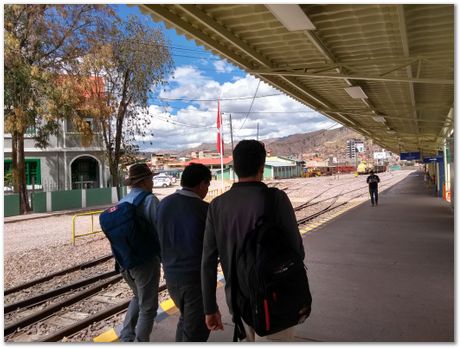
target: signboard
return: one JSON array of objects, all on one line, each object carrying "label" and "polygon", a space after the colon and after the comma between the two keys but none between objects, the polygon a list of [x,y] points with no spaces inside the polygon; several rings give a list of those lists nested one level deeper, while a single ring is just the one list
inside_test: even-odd
[{"label": "signboard", "polygon": [[387,157],[387,152],[383,151],[379,152],[374,152],[373,156],[375,160],[382,160],[387,159],[388,155]]},{"label": "signboard", "polygon": [[400,160],[420,160],[421,158],[420,152],[404,152],[400,153]]},{"label": "signboard", "polygon": [[435,156],[424,157],[423,159],[423,163],[441,162],[443,161],[443,155],[441,154],[439,154]]}]

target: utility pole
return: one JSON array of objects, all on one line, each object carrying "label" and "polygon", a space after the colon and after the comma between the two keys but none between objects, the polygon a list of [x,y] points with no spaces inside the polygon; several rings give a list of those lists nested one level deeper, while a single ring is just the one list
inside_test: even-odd
[{"label": "utility pole", "polygon": [[[231,142],[232,154],[233,157],[233,151],[234,147],[233,136],[232,119],[231,113],[230,115],[229,113],[230,129]],[[235,182],[235,173],[233,168],[232,179],[233,177],[233,182]]]},{"label": "utility pole", "polygon": [[355,147],[355,164],[356,170],[357,172],[358,164],[358,150],[356,146]]},{"label": "utility pole", "polygon": [[232,118],[231,114],[229,114],[230,128],[231,141],[232,153],[233,154],[234,145],[233,140],[233,133],[232,122]]},{"label": "utility pole", "polygon": [[259,122],[257,122],[257,138],[256,138],[258,142],[259,138]]}]

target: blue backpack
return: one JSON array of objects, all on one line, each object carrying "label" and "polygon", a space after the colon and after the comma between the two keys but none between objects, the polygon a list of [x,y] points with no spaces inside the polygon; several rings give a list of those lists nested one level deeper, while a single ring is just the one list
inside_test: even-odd
[{"label": "blue backpack", "polygon": [[128,269],[144,263],[145,250],[148,245],[151,245],[151,238],[148,231],[149,225],[146,219],[136,213],[137,208],[150,193],[148,192],[142,192],[134,199],[133,203],[125,202],[120,203],[115,206],[109,208],[100,214],[99,220],[102,230],[110,242],[113,255],[120,266],[124,269]]}]

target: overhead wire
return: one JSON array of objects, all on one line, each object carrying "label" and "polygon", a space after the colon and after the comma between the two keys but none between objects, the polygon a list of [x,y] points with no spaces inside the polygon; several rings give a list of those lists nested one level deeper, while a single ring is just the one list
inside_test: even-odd
[{"label": "overhead wire", "polygon": [[244,100],[258,98],[262,98],[275,96],[279,96],[283,95],[282,93],[279,93],[275,94],[266,95],[258,96],[249,96],[241,97],[225,98],[205,99],[201,99],[181,98],[163,98],[159,97],[157,98],[161,100],[174,101],[203,101],[208,102],[221,100]]},{"label": "overhead wire", "polygon": [[260,85],[261,80],[259,78],[258,84],[255,91],[254,96],[252,99],[251,104],[244,120],[242,124],[238,130],[237,132],[241,130],[243,127],[249,115],[253,105]]}]

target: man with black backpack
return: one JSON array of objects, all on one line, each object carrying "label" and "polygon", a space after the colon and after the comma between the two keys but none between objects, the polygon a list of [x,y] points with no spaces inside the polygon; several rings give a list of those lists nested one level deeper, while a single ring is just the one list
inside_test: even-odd
[{"label": "man with black backpack", "polygon": [[262,183],[266,152],[263,144],[255,140],[242,140],[235,148],[233,154],[234,169],[239,178],[229,191],[215,198],[209,206],[206,225],[202,261],[202,280],[203,298],[207,325],[210,330],[224,329],[216,300],[216,276],[218,259],[220,259],[225,279],[225,290],[227,303],[235,324],[234,340],[245,340],[293,341],[293,330],[295,325],[303,321],[310,313],[311,297],[303,261],[305,254],[294,211],[287,195],[282,191],[268,187]]},{"label": "man with black backpack", "polygon": [[131,191],[113,207],[109,208],[100,215],[100,224],[111,244],[112,251],[116,260],[120,267],[123,277],[133,291],[134,295],[129,305],[120,335],[120,340],[126,342],[148,342],[153,326],[154,319],[157,313],[158,305],[158,291],[160,275],[160,250],[157,232],[155,226],[155,218],[159,200],[152,193],[153,184],[152,180],[153,174],[145,163],[131,165],[125,184],[131,186]]}]

